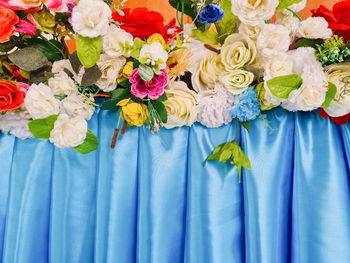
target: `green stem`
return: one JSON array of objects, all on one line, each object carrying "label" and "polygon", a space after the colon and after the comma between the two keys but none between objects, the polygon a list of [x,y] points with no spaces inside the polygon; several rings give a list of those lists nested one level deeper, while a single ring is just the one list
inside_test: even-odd
[{"label": "green stem", "polygon": [[289,8],[285,8],[292,13],[293,13],[294,16],[299,19],[299,21],[303,22],[301,21],[303,21],[301,17],[293,10]]},{"label": "green stem", "polygon": [[233,142],[236,142],[238,145],[238,139],[240,127],[240,123],[238,119],[236,119],[237,121],[236,136]]},{"label": "green stem", "polygon": [[184,15],[184,6],[185,4],[183,0],[182,2],[182,9],[181,24],[180,26],[183,30],[184,28],[184,23],[183,25]]},{"label": "green stem", "polygon": [[178,1],[176,11],[176,18],[179,25],[181,25],[181,22],[180,22],[178,14],[179,10],[180,3]]}]

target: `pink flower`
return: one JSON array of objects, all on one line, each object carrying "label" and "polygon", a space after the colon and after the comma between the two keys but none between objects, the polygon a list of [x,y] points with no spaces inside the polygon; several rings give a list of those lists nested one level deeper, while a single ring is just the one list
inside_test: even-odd
[{"label": "pink flower", "polygon": [[67,12],[68,10],[68,6],[66,5],[70,4],[75,3],[75,0],[45,0],[47,1],[39,0],[32,1],[20,0],[0,0],[0,5],[7,7],[13,10],[24,10],[34,8],[41,8],[42,4],[44,3],[47,8],[52,11],[57,12]]},{"label": "pink flower", "polygon": [[17,66],[13,66],[13,71],[12,73],[15,78],[21,81],[27,81],[28,79],[22,75],[19,67]]},{"label": "pink flower", "polygon": [[18,32],[27,35],[35,35],[36,33],[36,26],[31,23],[28,21],[21,19],[17,25],[16,32]]},{"label": "pink flower", "polygon": [[131,84],[131,93],[137,97],[142,99],[148,96],[150,99],[155,100],[157,99],[164,94],[164,89],[166,85],[167,85],[169,80],[167,71],[165,70],[161,70],[161,74],[157,75],[156,73],[153,78],[150,82],[145,81],[140,77],[138,69],[134,69],[132,73],[129,77],[129,80]]},{"label": "pink flower", "polygon": [[19,90],[25,94],[26,94],[28,90],[30,87],[31,86],[27,84],[22,82],[17,82],[17,84],[19,88]]}]

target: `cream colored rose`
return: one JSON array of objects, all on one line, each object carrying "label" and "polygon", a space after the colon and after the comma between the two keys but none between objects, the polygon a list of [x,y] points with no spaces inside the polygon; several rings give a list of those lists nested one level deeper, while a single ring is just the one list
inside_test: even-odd
[{"label": "cream colored rose", "polygon": [[109,26],[108,32],[103,38],[102,47],[104,52],[111,57],[115,58],[119,57],[123,55],[121,44],[124,45],[127,43],[132,46],[133,44],[133,36],[122,29],[119,28],[115,25],[113,24]]},{"label": "cream colored rose", "polygon": [[188,126],[192,126],[196,120],[198,111],[197,102],[198,102],[197,93],[193,91],[188,88],[186,83],[182,81],[174,81],[169,83],[165,90],[168,100],[164,102],[166,108],[168,113],[168,120],[166,124],[164,124],[165,128],[170,129],[175,127]]},{"label": "cream colored rose", "polygon": [[298,18],[297,18],[289,11],[284,10],[281,12],[277,12],[276,15],[276,20],[277,24],[281,25],[288,29],[289,30],[289,34],[291,41],[292,42],[293,42],[298,31],[301,23]]},{"label": "cream colored rose", "polygon": [[330,107],[324,109],[327,113],[329,115],[333,117],[338,117],[343,116],[350,113],[350,63],[343,63],[341,64],[337,64],[326,67],[326,72],[328,76],[328,81],[336,85],[337,89],[336,95],[334,99],[331,103]]},{"label": "cream colored rose", "polygon": [[75,83],[65,72],[61,71],[61,72],[55,75],[54,77],[49,79],[48,82],[49,87],[50,87],[55,95],[67,95],[77,92]]},{"label": "cream colored rose", "polygon": [[51,131],[50,138],[50,142],[54,144],[56,147],[63,148],[71,148],[81,145],[84,141],[86,137],[88,129],[87,123],[85,119],[79,117],[69,118],[69,116],[65,114],[60,114],[54,125],[54,129]]},{"label": "cream colored rose", "polygon": [[72,25],[75,32],[83,36],[93,38],[103,35],[107,34],[108,30],[109,20],[112,14],[110,7],[104,1],[100,0],[80,0],[77,6],[73,9],[72,18]]},{"label": "cream colored rose", "polygon": [[126,60],[124,57],[112,58],[110,57],[106,54],[102,54],[97,64],[102,72],[102,76],[101,77],[96,83],[97,86],[105,92],[109,92],[115,89],[117,85],[117,80],[119,76],[122,69],[126,62]]},{"label": "cream colored rose", "polygon": [[33,119],[40,119],[45,118],[49,116],[59,114],[60,103],[54,96],[53,92],[49,87],[42,83],[38,84],[40,85],[33,84],[29,89],[24,100],[25,106],[28,111]]},{"label": "cream colored rose", "polygon": [[221,60],[227,71],[231,71],[253,63],[256,57],[257,52],[256,50],[255,43],[248,37],[244,35],[240,34],[231,34],[225,41],[221,49]]},{"label": "cream colored rose", "polygon": [[254,41],[256,41],[258,37],[262,30],[264,24],[265,23],[261,22],[256,25],[252,25],[241,23],[238,30],[240,34],[247,36]]},{"label": "cream colored rose", "polygon": [[[301,2],[294,4],[288,7],[292,10],[296,12],[298,12],[302,10],[306,7],[307,1],[308,0],[302,0]],[[289,12],[291,11],[285,10],[283,11],[285,12]]]},{"label": "cream colored rose", "polygon": [[267,60],[265,64],[264,65],[264,80],[266,81],[275,77],[293,74],[293,62],[286,53],[281,53],[281,54],[271,58]]},{"label": "cream colored rose", "polygon": [[255,25],[265,20],[269,20],[274,14],[277,7],[279,3],[279,0],[231,0],[232,6],[232,12],[239,18],[241,22],[248,24]]},{"label": "cream colored rose", "polygon": [[258,51],[262,56],[267,57],[271,57],[287,51],[290,45],[290,38],[288,29],[283,26],[279,25],[269,24],[265,24],[262,31],[259,36],[257,42],[257,47]]},{"label": "cream colored rose", "polygon": [[83,118],[87,120],[90,120],[94,112],[95,108],[91,105],[88,102],[82,95],[78,94],[72,94],[65,98],[62,102],[62,107],[63,111],[71,117],[79,117]]},{"label": "cream colored rose", "polygon": [[56,74],[57,73],[64,71],[64,69],[66,69],[70,71],[71,73],[75,73],[74,72],[71,65],[70,61],[67,59],[63,60],[55,61],[52,66],[52,73]]},{"label": "cream colored rose", "polygon": [[227,72],[223,73],[220,77],[220,80],[223,85],[228,91],[234,95],[238,95],[245,91],[254,80],[254,74],[251,72],[243,70],[233,70],[235,71]]},{"label": "cream colored rose", "polygon": [[328,27],[328,22],[322,17],[310,17],[305,20],[301,22],[298,32],[298,36],[310,39],[327,39],[331,38],[333,34],[332,30]]},{"label": "cream colored rose", "polygon": [[217,53],[211,52],[205,52],[200,62],[197,66],[193,73],[192,78],[193,87],[197,92],[201,90],[213,89],[216,82],[219,82],[218,78],[223,70],[223,66],[221,62],[221,57]]}]

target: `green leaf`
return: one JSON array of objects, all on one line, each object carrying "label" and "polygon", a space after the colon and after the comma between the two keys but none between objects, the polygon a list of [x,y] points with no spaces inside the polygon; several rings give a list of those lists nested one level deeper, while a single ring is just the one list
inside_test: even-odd
[{"label": "green leaf", "polygon": [[51,72],[52,68],[51,66],[46,66],[31,72],[30,75],[29,84],[34,84],[32,83],[38,84],[42,83],[46,81],[50,78],[54,76],[52,76],[53,73]]},{"label": "green leaf", "polygon": [[85,68],[90,68],[94,66],[99,59],[101,54],[101,50],[102,38],[101,36],[94,38],[82,37],[84,36],[79,35],[77,39],[77,54],[80,61]]},{"label": "green leaf", "polygon": [[214,149],[213,151],[208,157],[205,162],[205,163],[209,160],[214,160],[219,159],[221,152],[222,149],[226,143],[222,143],[224,144],[221,144]]},{"label": "green leaf", "polygon": [[225,14],[222,20],[216,23],[215,24],[218,34],[216,38],[217,42],[222,43],[224,43],[225,39],[230,35],[234,33],[237,29],[237,26],[236,21],[237,17],[232,13],[231,8],[231,0],[222,0],[221,4],[221,8],[224,10]]},{"label": "green leaf", "polygon": [[85,69],[85,72],[82,78],[81,85],[85,87],[94,85],[101,77],[102,75],[102,73],[98,66],[96,64],[92,67],[87,69]]},{"label": "green leaf", "polygon": [[0,52],[7,52],[11,51],[15,46],[16,48],[16,42],[12,39],[10,39],[10,41],[3,43],[0,44]]},{"label": "green leaf", "polygon": [[133,69],[138,68],[140,64],[140,62],[139,61],[135,59],[133,63]]},{"label": "green leaf", "polygon": [[72,68],[76,74],[78,74],[82,65],[78,57],[77,52],[76,50],[75,52],[74,52],[69,56],[69,60],[71,64]]},{"label": "green leaf", "polygon": [[315,49],[317,48],[317,45],[321,45],[325,43],[326,42],[322,39],[314,39],[298,38],[295,42],[293,49],[296,49],[300,47],[311,47]]},{"label": "green leaf", "polygon": [[34,71],[48,65],[48,60],[44,54],[39,50],[35,48],[31,47],[27,47],[27,48],[20,49],[13,52],[13,53],[9,54],[8,59],[9,57],[10,61],[23,70],[28,71]]},{"label": "green leaf", "polygon": [[233,156],[233,161],[234,163],[237,167],[239,175],[239,182],[241,182],[241,177],[242,167],[243,167],[249,170],[251,169],[251,165],[250,161],[241,148],[238,144],[234,143]]},{"label": "green leaf", "polygon": [[330,105],[332,101],[336,95],[337,91],[337,89],[336,85],[330,82],[327,84],[329,84],[329,88],[326,94],[326,98],[324,102],[321,107],[324,108],[328,108]]},{"label": "green leaf", "polygon": [[157,99],[157,101],[164,102],[168,100],[166,93],[165,93]]},{"label": "green leaf", "polygon": [[118,88],[110,93],[112,93],[112,98],[113,100],[117,100],[117,103],[122,100],[125,99],[130,98],[131,96],[130,90],[128,89]]},{"label": "green leaf", "polygon": [[155,109],[159,115],[160,119],[161,122],[166,123],[167,123],[167,111],[165,106],[162,102],[158,101],[151,101],[152,104]]},{"label": "green leaf", "polygon": [[195,28],[192,32],[197,38],[204,42],[209,44],[216,45],[218,44],[217,37],[218,39],[218,33],[217,33],[213,31],[208,30],[203,32],[203,31],[196,29]]},{"label": "green leaf", "polygon": [[49,40],[49,41],[37,38],[31,38],[33,39],[28,39],[28,44],[32,47],[36,48],[42,52],[47,58],[50,61],[55,61],[63,59],[61,51],[62,52],[64,52],[64,46],[59,42],[55,40]]},{"label": "green leaf", "polygon": [[90,129],[89,131],[88,129],[87,134],[85,141],[80,145],[74,148],[76,151],[82,154],[88,154],[97,149],[99,145],[99,142],[97,137]]},{"label": "green leaf", "polygon": [[40,140],[47,140],[50,138],[50,134],[54,127],[54,124],[58,117],[58,115],[54,115],[47,117],[48,118],[34,120],[28,123],[28,126],[31,132],[34,136],[35,137]]},{"label": "green leaf", "polygon": [[249,121],[244,121],[246,122],[240,122],[240,123],[248,132],[249,134],[250,130],[250,125]]},{"label": "green leaf", "polygon": [[281,99],[287,99],[289,95],[292,91],[297,89],[301,86],[303,82],[302,78],[299,75],[295,74],[291,74],[293,75],[288,75],[284,76],[276,77],[267,81],[267,85],[273,95]]},{"label": "green leaf", "polygon": [[220,155],[219,160],[219,162],[223,162],[224,163],[230,160],[231,159],[233,154],[232,151],[228,150],[223,150]]},{"label": "green leaf", "polygon": [[183,1],[184,5],[184,13],[190,17],[194,21],[198,29],[198,26],[204,26],[199,22],[197,15],[197,14],[195,10],[195,6],[191,0],[169,0],[170,5],[174,8],[177,9],[179,6],[179,11],[181,14],[182,4]]},{"label": "green leaf", "polygon": [[294,4],[299,3],[303,0],[279,0],[279,4],[276,10],[279,11],[280,11]]},{"label": "green leaf", "polygon": [[148,82],[152,80],[154,76],[154,72],[152,68],[146,65],[142,64],[140,64],[139,67],[139,74],[140,76],[143,80]]},{"label": "green leaf", "polygon": [[131,83],[130,83],[129,79],[126,79],[119,83],[120,86],[124,88],[130,88],[131,87]]},{"label": "green leaf", "polygon": [[103,104],[99,107],[103,110],[118,110],[118,108],[117,104],[119,101],[120,100],[113,99],[112,100],[108,100],[102,103]]}]

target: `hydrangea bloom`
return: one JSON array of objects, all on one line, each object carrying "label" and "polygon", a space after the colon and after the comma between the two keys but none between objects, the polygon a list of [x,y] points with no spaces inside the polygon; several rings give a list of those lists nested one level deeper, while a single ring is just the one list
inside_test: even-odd
[{"label": "hydrangea bloom", "polygon": [[228,110],[229,114],[234,118],[238,118],[241,122],[252,120],[253,120],[259,116],[260,112],[260,105],[257,98],[257,94],[256,90],[252,87],[249,87],[246,91],[238,96],[235,96],[234,101],[232,105],[233,106],[232,108]]}]

